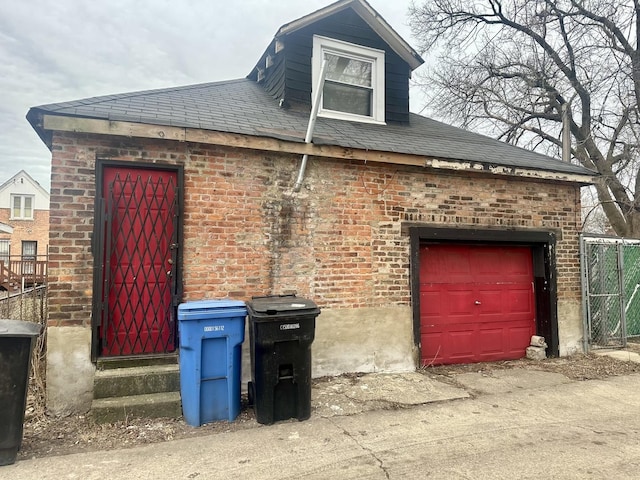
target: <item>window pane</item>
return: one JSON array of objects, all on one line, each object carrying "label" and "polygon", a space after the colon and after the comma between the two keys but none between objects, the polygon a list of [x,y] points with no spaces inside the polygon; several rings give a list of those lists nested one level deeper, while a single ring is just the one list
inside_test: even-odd
[{"label": "window pane", "polygon": [[24,197],[24,218],[31,218],[33,217],[32,204],[32,197]]},{"label": "window pane", "polygon": [[371,76],[372,66],[371,62],[361,61],[327,53],[325,57],[327,60],[326,75],[325,79],[366,87],[371,87]]},{"label": "window pane", "polygon": [[22,241],[22,274],[33,274],[34,272],[35,258],[37,250],[37,242],[33,241]]},{"label": "window pane", "polygon": [[0,240],[0,261],[4,261],[7,262],[9,258],[9,249],[10,245],[9,240]]},{"label": "window pane", "polygon": [[325,109],[349,113],[366,116],[372,116],[372,90],[364,88],[351,86],[332,82],[325,82],[323,94],[323,108]]},{"label": "window pane", "polygon": [[34,273],[35,258],[37,247],[37,242],[33,241],[22,241],[22,275]]},{"label": "window pane", "polygon": [[22,244],[22,255],[25,256],[34,256],[36,255],[37,247],[37,242],[35,241],[23,241]]},{"label": "window pane", "polygon": [[21,216],[21,197],[19,196],[14,196],[13,199],[13,212],[12,214],[14,218],[20,218]]}]

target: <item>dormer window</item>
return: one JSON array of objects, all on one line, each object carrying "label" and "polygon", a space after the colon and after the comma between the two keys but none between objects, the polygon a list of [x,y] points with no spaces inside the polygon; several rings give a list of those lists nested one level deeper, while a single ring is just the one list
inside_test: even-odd
[{"label": "dormer window", "polygon": [[34,195],[11,195],[11,219],[24,220],[33,220],[34,217],[33,212]]},{"label": "dormer window", "polygon": [[322,60],[326,59],[325,81],[321,103],[318,116],[349,120],[385,124],[384,51],[378,50],[320,36],[314,36],[313,47],[313,91],[317,89]]}]

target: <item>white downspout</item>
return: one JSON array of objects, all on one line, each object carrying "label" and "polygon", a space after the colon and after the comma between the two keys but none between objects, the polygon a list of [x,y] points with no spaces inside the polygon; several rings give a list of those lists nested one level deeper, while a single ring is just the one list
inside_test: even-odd
[{"label": "white downspout", "polygon": [[[322,95],[325,80],[326,58],[324,58],[322,63],[316,90],[314,96],[310,117],[307,130],[305,137],[305,143],[307,144],[311,143],[312,138]],[[293,192],[299,192],[303,182],[306,166],[308,159],[308,155],[304,153],[300,166],[300,168],[296,182],[293,188]]]}]

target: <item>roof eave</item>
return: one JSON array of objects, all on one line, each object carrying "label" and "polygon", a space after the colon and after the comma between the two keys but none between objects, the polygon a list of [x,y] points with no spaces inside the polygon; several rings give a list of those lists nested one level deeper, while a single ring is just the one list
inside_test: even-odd
[{"label": "roof eave", "polygon": [[371,150],[340,145],[305,143],[302,136],[297,140],[290,136],[286,138],[275,135],[253,135],[176,126],[158,125],[51,114],[44,114],[41,118],[43,133],[50,136],[52,131],[59,131],[143,138],[198,143],[256,150],[322,157],[416,166],[442,171],[451,171],[544,181],[576,183],[582,185],[593,184],[597,173],[589,174],[519,167],[467,160],[437,158],[424,155]]},{"label": "roof eave", "polygon": [[46,130],[43,126],[44,122],[43,121],[44,112],[37,107],[29,108],[26,118],[29,123],[49,150],[51,151],[52,145],[52,137],[51,132]]},{"label": "roof eave", "polygon": [[527,168],[483,162],[453,159],[431,158],[427,158],[424,166],[440,170],[444,169],[448,170],[478,173],[488,173],[496,175],[551,181],[578,183],[584,186],[595,183],[595,179],[598,175],[596,171],[591,174],[587,174],[572,172],[564,172],[556,170],[547,170],[532,168]]}]

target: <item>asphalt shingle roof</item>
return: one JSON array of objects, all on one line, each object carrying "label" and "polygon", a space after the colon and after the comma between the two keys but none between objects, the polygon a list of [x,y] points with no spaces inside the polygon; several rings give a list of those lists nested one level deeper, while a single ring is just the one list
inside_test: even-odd
[{"label": "asphalt shingle roof", "polygon": [[[308,113],[279,108],[278,103],[263,90],[261,86],[248,79],[235,80],[156,90],[152,90],[97,97],[33,107],[29,114],[38,113],[200,129],[282,139],[303,142],[308,122]],[[590,170],[455,127],[412,113],[408,125],[378,125],[323,118],[318,118],[313,137],[313,143],[360,149],[409,154],[447,159],[453,159],[501,166],[586,175],[595,175]]]}]

